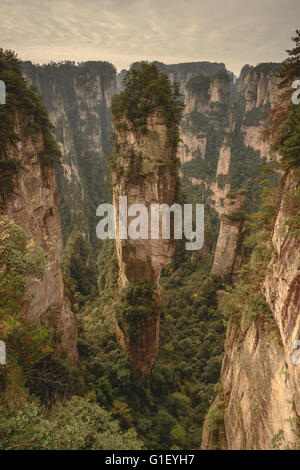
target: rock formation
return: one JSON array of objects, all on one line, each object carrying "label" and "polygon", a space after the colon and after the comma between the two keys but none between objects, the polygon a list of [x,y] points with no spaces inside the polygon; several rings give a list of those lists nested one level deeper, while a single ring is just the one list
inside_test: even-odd
[{"label": "rock formation", "polygon": [[[44,66],[35,65],[30,62],[23,62],[23,71],[26,78],[37,87],[45,105],[49,111],[49,116],[55,128],[56,139],[60,147],[62,158],[61,164],[56,166],[57,180],[61,196],[59,208],[62,216],[63,234],[65,241],[71,229],[79,230],[88,236],[95,247],[95,229],[97,222],[95,215],[96,209],[100,203],[107,202],[110,198],[107,183],[107,158],[111,151],[110,140],[112,128],[110,106],[112,96],[123,89],[122,80],[126,73],[123,69],[117,76],[113,65],[106,62],[88,62],[77,64],[70,62],[56,64],[52,63]],[[167,65],[160,63],[156,64],[160,71],[168,75],[171,81],[176,81],[180,83],[182,93],[186,93],[186,84],[190,79],[199,75],[209,76],[226,69],[223,63],[196,62],[192,63]],[[133,69],[140,64],[132,64]]]},{"label": "rock formation", "polygon": [[278,97],[277,89],[279,64],[269,64],[261,64],[255,67],[244,66],[237,81],[229,72],[219,71],[214,75],[208,77],[200,76],[191,78],[186,84],[185,99],[185,110],[181,127],[181,138],[182,142],[179,149],[179,154],[182,164],[182,173],[187,185],[197,192],[198,199],[216,211],[219,216],[222,212],[222,202],[228,192],[249,186],[245,204],[247,211],[252,211],[257,207],[259,199],[259,191],[257,183],[264,162],[278,157],[270,151],[269,145],[262,141],[260,137],[260,132],[264,125],[266,114],[275,103]]},{"label": "rock formation", "polygon": [[33,300],[23,307],[23,312],[27,319],[34,322],[43,323],[55,328],[57,337],[61,347],[67,354],[69,361],[75,362],[77,358],[77,328],[75,318],[68,301],[64,297],[64,286],[61,265],[62,239],[61,232],[61,221],[58,206],[59,195],[55,177],[55,170],[51,167],[43,168],[39,157],[45,150],[41,128],[35,125],[34,118],[28,113],[24,119],[23,112],[16,113],[14,131],[18,139],[17,143],[7,142],[5,148],[5,158],[17,160],[21,165],[21,171],[15,182],[12,194],[6,194],[6,201],[1,200],[1,212],[6,215],[24,229],[31,239],[44,250],[47,265],[45,277],[41,282],[32,278],[28,279],[28,289],[34,296]]},{"label": "rock formation", "polygon": [[[158,240],[150,239],[151,224],[149,219],[149,239],[125,240],[120,240],[119,233],[119,196],[127,196],[127,205],[144,204],[150,217],[150,205],[167,203],[170,207],[175,201],[176,181],[176,156],[169,142],[166,121],[163,114],[158,111],[147,118],[147,134],[141,134],[133,130],[127,122],[127,130],[116,130],[118,137],[118,148],[115,163],[112,168],[113,202],[116,212],[116,244],[119,267],[120,288],[123,288],[136,281],[146,280],[150,284],[158,287],[158,283],[161,269],[171,262],[174,251],[174,244],[172,240],[162,239],[160,232]],[[150,374],[158,352],[159,330],[159,308],[157,303],[150,318],[140,325],[136,324],[137,334],[135,340],[127,333],[124,323],[116,322],[118,337],[131,362],[144,375]]]},{"label": "rock formation", "polygon": [[[259,137],[265,114],[274,103],[278,94],[276,89],[278,64],[261,64],[255,67],[245,66],[236,82],[230,72],[226,76],[224,63],[197,62],[195,63],[166,65],[161,63],[156,64],[158,68],[169,76],[170,80],[179,82],[181,91],[185,96],[185,111],[181,131],[181,143],[178,154],[182,162],[182,172],[190,187],[194,186],[199,195],[197,201],[207,203],[220,214],[223,200],[228,192],[245,186],[248,173],[255,172],[259,165],[263,165],[263,158],[270,159],[270,148]],[[125,71],[117,75],[115,69],[111,64],[103,62],[88,62],[77,65],[70,62],[40,66],[25,62],[22,67],[28,80],[36,85],[47,107],[56,130],[56,138],[63,156],[61,164],[56,167],[59,189],[61,194],[60,205],[65,241],[71,227],[88,235],[91,241],[95,243],[96,209],[99,204],[110,200],[107,185],[107,167],[106,160],[111,151],[110,143],[111,123],[110,103],[112,96],[122,88],[121,81]],[[244,176],[237,178],[237,157],[240,162],[244,159],[249,168]],[[257,201],[259,192],[255,183],[255,189],[248,192],[246,206],[251,199]],[[138,63],[131,66],[138,67]]]},{"label": "rock formation", "polygon": [[[210,76],[214,75],[219,71],[224,71],[225,67],[224,63],[209,62],[205,61],[194,62],[174,64],[165,64],[161,62],[154,61],[154,63],[161,72],[167,75],[172,83],[176,82],[180,84],[180,92],[185,95],[187,82],[194,77],[201,75],[206,76]],[[138,68],[141,63],[137,62],[131,65],[131,68]],[[124,71],[122,71],[120,75],[124,75]]]},{"label": "rock formation", "polygon": [[245,191],[242,190],[233,194],[228,194],[224,201],[224,206],[221,217],[221,223],[219,235],[216,247],[212,269],[212,274],[218,276],[231,277],[238,264],[238,247],[240,242],[244,218],[243,205],[244,207]]},{"label": "rock formation", "polygon": [[56,165],[57,179],[61,197],[59,206],[62,217],[64,241],[72,230],[78,230],[85,234],[95,246],[96,209],[100,203],[109,201],[109,192],[107,186],[107,157],[111,152],[110,140],[112,129],[110,107],[111,97],[116,93],[116,71],[113,65],[107,62],[88,62],[76,65],[70,62],[40,66],[25,62],[23,66],[23,71],[27,79],[36,86],[49,112],[49,117],[55,128],[55,133],[62,155],[61,163]]},{"label": "rock formation", "polygon": [[[292,190],[299,190],[299,179],[293,170],[289,170],[283,178],[280,187],[278,209],[271,234],[274,253],[268,265],[265,277],[260,289],[271,310],[271,317],[269,321],[256,317],[250,323],[246,321],[244,313],[239,321],[231,317],[229,322],[223,363],[221,373],[221,388],[210,411],[204,427],[203,436],[203,448],[248,449],[296,448],[299,444],[300,394],[299,395],[300,370],[297,360],[293,362],[293,353],[298,357],[299,346],[295,342],[300,340],[300,244],[299,235],[287,229],[286,222],[293,215],[285,197]],[[212,425],[213,420],[217,426]]]}]

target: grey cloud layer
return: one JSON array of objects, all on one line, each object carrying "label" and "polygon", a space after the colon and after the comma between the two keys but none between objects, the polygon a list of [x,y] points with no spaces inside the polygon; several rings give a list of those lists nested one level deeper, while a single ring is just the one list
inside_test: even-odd
[{"label": "grey cloud layer", "polygon": [[300,4],[298,0],[162,0],[61,0],[0,0],[1,11],[0,24],[0,46],[14,49],[22,59],[28,59],[42,63],[52,60],[72,59],[77,60],[109,60],[119,68],[127,67],[133,61],[143,59],[151,60],[156,59],[171,63],[198,60],[222,61],[237,74],[244,63],[255,64],[262,61],[280,61],[286,56],[284,50],[291,45],[290,37],[298,26],[297,21],[300,11]]}]

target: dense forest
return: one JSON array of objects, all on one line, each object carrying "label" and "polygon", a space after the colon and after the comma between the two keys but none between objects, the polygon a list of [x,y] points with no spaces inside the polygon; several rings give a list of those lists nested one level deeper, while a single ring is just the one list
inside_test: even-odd
[{"label": "dense forest", "polygon": [[[243,187],[247,188],[246,212],[242,214],[244,222],[243,241],[243,263],[236,275],[235,283],[230,277],[211,276],[211,270],[220,220],[211,206],[207,210],[205,224],[205,247],[193,255],[184,249],[184,242],[177,239],[174,260],[162,270],[160,277],[160,325],[159,353],[151,376],[146,378],[137,373],[116,339],[115,328],[116,311],[141,323],[148,310],[153,308],[153,289],[143,281],[120,294],[118,283],[118,261],[114,240],[98,241],[87,235],[95,219],[91,206],[87,208],[90,226],[84,233],[79,230],[76,223],[66,231],[62,259],[64,294],[76,316],[78,328],[78,361],[71,364],[58,346],[59,341],[54,328],[39,322],[29,321],[24,314],[24,304],[29,305],[34,296],[28,287],[28,277],[42,280],[48,267],[43,250],[24,229],[6,214],[7,203],[12,198],[22,172],[22,163],[7,150],[28,138],[34,139],[37,132],[42,136],[43,150],[37,155],[46,181],[48,168],[58,165],[61,156],[47,112],[36,90],[22,75],[22,64],[13,52],[0,49],[0,79],[5,81],[7,88],[7,105],[0,105],[0,338],[6,342],[7,364],[0,367],[0,449],[172,449],[200,449],[204,422],[215,437],[214,448],[218,448],[218,436],[224,432],[222,389],[220,376],[227,325],[230,319],[238,324],[241,318],[249,325],[258,316],[263,327],[276,339],[278,332],[271,310],[260,289],[274,251],[271,235],[283,178],[291,169],[300,182],[300,106],[292,103],[290,93],[283,93],[277,108],[260,110],[261,115],[247,114],[243,117],[253,126],[268,112],[268,121],[263,133],[273,152],[280,155],[279,161],[265,161],[249,146],[245,146],[238,128],[229,137],[232,153],[231,171],[226,177],[233,192]],[[134,65],[124,77],[122,92],[113,96],[111,108],[114,124],[126,132],[128,123],[138,135],[147,135],[147,119],[159,108],[166,122],[169,142],[176,150],[180,141],[180,124],[201,133],[207,122],[207,116],[194,112],[182,123],[183,102],[178,82],[172,83],[159,64],[141,63]],[[208,140],[207,159],[198,157],[185,164],[177,189],[182,201],[196,200],[200,192],[189,184],[188,178],[215,175],[218,162],[214,159],[225,135],[221,127],[228,124],[224,106],[217,104],[213,118],[214,127]],[[300,191],[291,189],[283,198],[290,217],[285,221],[285,230],[300,237]],[[299,73],[299,31],[295,48],[279,71],[283,87]],[[203,74],[188,81],[187,88],[193,93],[208,96],[212,78]],[[113,135],[111,144],[106,143],[109,126],[105,126],[106,152],[112,143],[111,168],[118,166],[119,144]],[[213,72],[220,80],[231,81],[231,76],[216,63]],[[73,63],[56,64],[62,83],[66,68],[73,68]],[[110,81],[115,71],[107,63],[104,67],[104,80]],[[69,203],[63,194],[62,210],[67,212]],[[240,114],[243,104],[237,102],[235,111]],[[109,191],[103,187],[102,198],[109,197]],[[93,187],[86,191],[95,200]],[[68,217],[64,220],[77,220],[73,213]],[[21,131],[16,134],[16,120]],[[134,169],[138,168],[138,161],[133,161]],[[132,154],[130,159],[138,159],[138,155]],[[100,64],[94,63],[93,67],[96,71]],[[87,71],[81,65],[83,77]]]}]

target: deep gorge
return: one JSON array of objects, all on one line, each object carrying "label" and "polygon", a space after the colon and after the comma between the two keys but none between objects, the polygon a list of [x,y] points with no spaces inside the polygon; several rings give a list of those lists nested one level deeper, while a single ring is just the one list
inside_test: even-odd
[{"label": "deep gorge", "polygon": [[[199,62],[169,65],[154,63],[155,78],[161,73],[165,84],[171,91],[174,80],[179,83],[176,103],[185,105],[176,127],[167,117],[170,107],[157,106],[131,121],[127,104],[112,98],[126,91],[125,70],[119,74],[109,62],[62,63],[39,66],[29,62],[21,63],[1,52],[0,77],[8,80],[9,98],[13,97],[11,108],[0,108],[2,121],[9,123],[1,131],[0,177],[8,187],[1,192],[0,240],[20,270],[20,280],[13,277],[14,265],[8,264],[0,244],[0,265],[16,290],[25,289],[18,305],[11,307],[8,286],[0,275],[1,289],[5,289],[0,327],[12,351],[18,351],[0,385],[9,430],[9,412],[30,414],[34,410],[53,410],[49,417],[37,420],[37,449],[47,436],[49,448],[67,447],[62,428],[58,444],[48,436],[48,430],[61,420],[75,429],[74,410],[95,416],[91,448],[106,448],[191,449],[242,449],[298,448],[299,443],[299,369],[290,360],[291,344],[300,337],[299,311],[300,307],[299,214],[299,152],[291,153],[285,140],[274,150],[269,142],[261,139],[261,131],[267,126],[266,114],[278,101],[281,63],[265,63],[254,66],[244,65],[238,79],[220,63]],[[102,202],[114,202],[126,191],[131,202],[205,203],[205,243],[203,249],[191,254],[181,241],[134,241],[99,241],[96,237],[96,208]],[[39,246],[38,263],[27,264],[31,244]],[[89,430],[83,425],[78,448],[88,447]],[[14,391],[10,381],[17,377],[18,398],[12,407]],[[24,321],[7,330],[7,322],[20,316]],[[61,157],[45,164],[49,147],[51,155],[61,152]],[[299,124],[299,112],[292,110],[289,119]],[[26,348],[18,334],[24,330],[29,343]],[[38,97],[39,93],[49,113],[49,121]],[[101,425],[111,430],[108,438],[103,436]],[[24,350],[30,367],[26,367],[20,354]],[[135,62],[130,71],[139,70],[144,66]],[[23,446],[31,446],[25,434]],[[10,237],[15,245],[4,245]],[[115,421],[120,432],[116,438]],[[38,333],[31,334],[32,324]],[[285,166],[277,167],[282,158]]]}]

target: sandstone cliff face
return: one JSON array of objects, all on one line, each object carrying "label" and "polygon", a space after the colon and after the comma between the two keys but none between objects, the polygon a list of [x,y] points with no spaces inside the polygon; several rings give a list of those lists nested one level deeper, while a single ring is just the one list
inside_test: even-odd
[{"label": "sandstone cliff face", "polygon": [[[226,138],[226,127],[229,121],[226,117],[230,106],[232,83],[231,75],[223,71],[213,76],[205,78],[197,77],[188,82],[185,93],[185,107],[181,130],[181,141],[178,154],[182,164],[182,174],[192,185],[197,187],[198,197],[197,202],[203,202],[208,204],[220,214],[222,210],[222,202],[230,187],[226,179],[229,172],[230,164],[231,147]],[[220,178],[224,180],[224,184],[219,184]]]},{"label": "sandstone cliff face", "polygon": [[[262,141],[260,134],[266,118],[266,114],[278,99],[278,79],[276,75],[280,64],[261,64],[255,67],[245,66],[242,70],[239,78],[235,83],[230,74],[219,73],[209,78],[209,83],[204,80],[195,86],[195,78],[187,83],[185,94],[185,110],[181,128],[181,142],[179,154],[182,164],[182,174],[194,186],[193,191],[198,191],[198,199],[207,204],[221,216],[222,210],[222,200],[229,191],[242,188],[249,184],[249,176],[254,183],[265,160],[278,159],[277,155],[272,154],[268,144]],[[246,210],[253,210],[258,201],[257,181],[246,195]]]},{"label": "sandstone cliff face", "polygon": [[288,232],[284,222],[291,216],[284,196],[292,189],[299,188],[299,181],[291,170],[284,178],[281,187],[281,197],[278,211],[273,228],[272,239],[274,254],[268,266],[267,271],[261,290],[271,309],[272,319],[271,323],[255,319],[249,324],[244,317],[239,321],[231,319],[228,326],[224,358],[221,373],[221,389],[213,405],[212,411],[218,409],[223,415],[223,423],[216,432],[206,421],[203,433],[203,449],[210,449],[216,446],[225,449],[247,449],[296,448],[299,444],[300,397],[299,391],[300,375],[300,366],[292,362],[292,354],[298,349],[293,347],[294,341],[300,340],[300,263],[299,254],[300,244],[299,235]]},{"label": "sandstone cliff face", "polygon": [[[176,184],[175,171],[175,156],[169,143],[165,119],[161,113],[157,112],[147,119],[148,135],[142,135],[132,130],[116,130],[118,136],[119,148],[117,159],[112,171],[113,201],[116,212],[116,244],[119,267],[119,279],[121,288],[132,282],[146,279],[151,285],[158,285],[161,268],[170,263],[174,252],[174,244],[172,240],[162,239],[160,232],[158,240],[150,239],[150,205],[167,203],[170,207],[175,201],[175,188]],[[137,325],[137,334],[134,340],[125,332],[124,325],[116,323],[118,338],[133,365],[144,375],[150,375],[158,351],[159,329],[159,310],[158,302],[151,318],[141,325]],[[149,220],[149,239],[125,240],[120,240],[119,233],[119,196],[127,196],[128,207],[135,203],[144,204],[148,210]]]},{"label": "sandstone cliff face", "polygon": [[299,392],[300,376],[300,367],[291,363],[291,354],[294,350],[292,346],[294,342],[300,340],[300,239],[299,234],[290,233],[286,225],[287,218],[291,217],[291,213],[285,198],[285,195],[292,191],[299,190],[300,184],[295,174],[291,170],[287,175],[282,184],[281,189],[283,195],[273,229],[272,240],[275,250],[275,254],[269,265],[266,278],[262,287],[262,291],[272,310],[274,318],[278,327],[283,344],[289,375],[289,381],[293,394],[294,412],[300,417],[300,396]]},{"label": "sandstone cliff face", "polygon": [[[168,75],[170,79],[180,83],[186,106],[181,132],[182,143],[178,154],[183,164],[182,170],[183,176],[197,183],[198,201],[207,203],[220,214],[221,210],[222,200],[230,189],[238,189],[244,185],[244,181],[232,183],[232,172],[237,163],[228,155],[239,153],[240,159],[253,164],[253,169],[257,166],[253,160],[255,153],[260,157],[270,158],[269,146],[261,141],[259,135],[265,113],[277,99],[276,74],[278,64],[262,64],[256,67],[244,66],[236,85],[229,73],[229,80],[216,76],[218,72],[224,73],[226,67],[220,63],[196,62],[198,63],[168,65],[157,63],[158,68]],[[70,231],[70,227],[88,235],[91,240],[96,244],[95,227],[97,223],[95,212],[98,205],[109,200],[109,194],[106,183],[107,179],[107,169],[106,160],[111,151],[110,143],[111,123],[110,102],[112,96],[122,88],[121,83],[124,71],[117,76],[112,64],[89,62],[78,65],[73,63],[55,64],[39,67],[26,62],[23,67],[25,76],[36,85],[50,113],[50,117],[56,129],[56,139],[60,146],[63,156],[62,164],[56,167],[59,188],[61,193],[60,210],[62,215],[63,233],[65,240]],[[203,98],[201,90],[197,92],[189,90],[189,81],[200,75],[211,78],[207,96]],[[239,143],[228,143],[226,137],[232,137],[233,131],[241,136],[244,148]],[[224,153],[224,146],[229,149],[226,155],[227,163],[223,167]],[[233,105],[239,108],[239,113]],[[249,199],[253,196],[249,192]]]},{"label": "sandstone cliff face", "polygon": [[52,64],[45,66],[35,66],[27,61],[23,66],[24,74],[29,81],[36,85],[45,105],[48,109],[50,119],[55,127],[56,138],[62,154],[62,162],[56,168],[58,183],[61,196],[60,205],[60,211],[62,215],[63,231],[64,238],[73,230],[79,230],[94,242],[96,238],[95,234],[96,220],[95,212],[99,204],[110,200],[106,182],[107,178],[107,156],[111,153],[110,138],[112,129],[110,107],[111,97],[116,93],[116,72],[113,65],[103,62],[89,62],[76,65],[74,63]]},{"label": "sandstone cliff face", "polygon": [[222,213],[220,231],[216,247],[212,269],[212,274],[218,276],[232,276],[234,269],[238,263],[238,246],[240,241],[243,224],[242,210],[243,210],[245,196],[245,192],[241,191],[232,196],[226,197],[224,201],[224,207]]},{"label": "sandstone cliff face", "polygon": [[77,334],[77,328],[75,318],[68,301],[64,299],[64,287],[61,266],[62,239],[61,232],[61,222],[57,204],[59,199],[54,168],[42,170],[38,155],[43,151],[43,138],[40,130],[25,134],[17,114],[15,124],[15,132],[21,140],[15,145],[9,144],[6,149],[7,157],[19,160],[22,165],[22,171],[17,180],[13,194],[9,197],[3,210],[6,215],[13,220],[25,230],[30,238],[44,250],[47,266],[45,277],[41,282],[34,279],[28,279],[28,289],[36,295],[30,304],[24,306],[23,312],[28,319],[37,322],[41,322],[54,327],[62,349],[66,351],[69,361],[74,362],[77,358],[77,350],[76,346]]},{"label": "sandstone cliff face", "polygon": [[255,67],[248,66],[244,66],[241,72],[237,85],[237,93],[243,95],[245,100],[245,112],[247,112],[265,105],[269,105],[273,106],[277,101],[280,95],[280,91],[277,86],[280,81],[276,75],[276,74],[280,69],[280,64],[267,63],[265,64],[261,64]]},{"label": "sandstone cliff face", "polygon": [[[109,201],[110,197],[107,182],[107,156],[111,153],[110,138],[112,129],[110,107],[111,97],[123,89],[122,80],[125,74],[124,70],[117,75],[114,67],[110,63],[94,62],[88,62],[77,65],[71,62],[38,66],[26,61],[23,65],[24,74],[29,81],[36,85],[49,112],[50,118],[55,127],[56,138],[63,156],[61,164],[56,166],[57,180],[61,196],[59,206],[62,218],[64,241],[72,229],[80,231],[88,236],[93,244],[97,243],[95,235],[96,220],[95,213],[99,204]],[[192,78],[199,75],[210,76],[226,69],[223,63],[196,62],[194,63],[166,65],[161,63],[157,63],[158,68],[169,76],[170,80],[180,82],[181,92],[185,95],[187,82]],[[195,136],[183,133],[182,138],[190,149],[187,153],[181,152],[182,160],[191,161],[193,152],[199,148],[204,155],[206,144],[206,136],[202,140]],[[218,97],[215,87],[212,91],[214,97]]]},{"label": "sandstone cliff face", "polygon": [[[270,148],[268,144],[262,141],[259,134],[264,125],[266,114],[270,108],[274,106],[278,100],[281,92],[278,86],[280,79],[276,76],[279,69],[279,64],[262,64],[253,68],[242,70],[240,78],[237,84],[237,89],[243,98],[244,104],[244,118],[242,124],[241,131],[243,135],[245,145],[251,147],[255,150],[259,151],[261,157],[265,157],[268,161],[271,155]],[[274,155],[275,159],[278,156]]]},{"label": "sandstone cliff face", "polygon": [[[217,169],[216,174],[216,181],[212,182],[211,188],[213,195],[214,208],[220,216],[223,212],[223,206],[226,195],[230,192],[230,185],[227,177],[229,173],[231,157],[231,147],[226,140],[225,137],[220,150]],[[220,179],[225,178],[226,182],[224,184],[220,184]]]},{"label": "sandstone cliff face", "polygon": [[[219,71],[224,71],[225,67],[224,63],[220,63],[203,61],[186,63],[172,64],[166,64],[159,62],[154,61],[155,64],[159,70],[168,76],[172,83],[175,81],[180,84],[180,90],[183,95],[186,91],[186,86],[189,80],[194,77],[201,75],[206,76],[210,76],[214,75]],[[132,64],[131,68],[135,68],[139,66],[139,62]],[[121,71],[118,77],[124,75],[124,71]],[[119,78],[118,81],[120,83]]]}]

